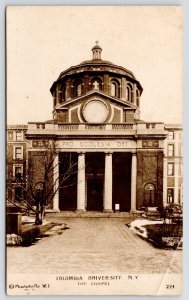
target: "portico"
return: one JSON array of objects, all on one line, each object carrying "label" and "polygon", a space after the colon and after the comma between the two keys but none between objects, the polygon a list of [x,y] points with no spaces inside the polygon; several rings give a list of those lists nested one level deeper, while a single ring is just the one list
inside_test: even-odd
[{"label": "portico", "polygon": [[[137,172],[136,157],[136,153],[127,151],[123,152],[109,151],[102,151],[102,149],[98,149],[98,152],[90,151],[86,149],[76,153],[72,151],[77,157],[77,180],[68,188],[68,192],[64,189],[65,191],[56,194],[54,198],[53,208],[57,210],[76,210],[81,211],[92,210],[110,212],[115,210],[115,204],[119,204],[120,211],[132,211],[136,210],[136,176]],[[55,180],[60,176],[59,172],[60,168],[56,170],[56,176]],[[61,152],[56,156],[56,161],[62,156]],[[70,201],[70,207],[63,204]]]}]

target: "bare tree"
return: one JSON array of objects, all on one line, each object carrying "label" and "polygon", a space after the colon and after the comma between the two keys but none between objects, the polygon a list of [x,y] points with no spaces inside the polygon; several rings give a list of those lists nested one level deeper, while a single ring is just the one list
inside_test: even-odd
[{"label": "bare tree", "polygon": [[[59,188],[65,188],[74,184],[74,180],[75,176],[73,176],[77,171],[77,163],[73,159],[71,153],[64,153],[61,163],[57,158],[58,152],[56,142],[52,140],[40,140],[40,145],[36,151],[28,151],[25,174],[20,172],[20,173],[13,172],[12,162],[9,157],[9,149],[7,155],[7,194],[10,195],[9,190],[12,194],[13,189],[19,187],[22,193],[16,197],[8,196],[8,202],[12,204],[23,211],[27,212],[32,211],[35,215],[35,224],[37,225],[42,224],[45,213],[45,210],[52,206],[53,199]],[[62,165],[63,172],[59,173],[60,162],[63,166]]]}]

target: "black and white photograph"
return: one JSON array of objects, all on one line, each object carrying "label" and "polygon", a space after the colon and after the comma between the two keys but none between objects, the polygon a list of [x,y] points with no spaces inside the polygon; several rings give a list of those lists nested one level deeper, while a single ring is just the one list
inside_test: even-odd
[{"label": "black and white photograph", "polygon": [[6,140],[6,290],[8,295],[172,295],[182,295],[183,223],[183,59],[183,6],[126,6],[8,6],[6,12],[6,105],[7,109]]}]

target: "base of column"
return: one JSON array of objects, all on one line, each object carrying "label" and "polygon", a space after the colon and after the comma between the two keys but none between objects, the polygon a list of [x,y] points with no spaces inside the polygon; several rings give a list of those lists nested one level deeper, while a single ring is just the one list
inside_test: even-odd
[{"label": "base of column", "polygon": [[77,209],[76,212],[86,212],[86,210],[84,209]]},{"label": "base of column", "polygon": [[104,208],[103,213],[112,213],[114,211],[111,209],[105,209]]}]

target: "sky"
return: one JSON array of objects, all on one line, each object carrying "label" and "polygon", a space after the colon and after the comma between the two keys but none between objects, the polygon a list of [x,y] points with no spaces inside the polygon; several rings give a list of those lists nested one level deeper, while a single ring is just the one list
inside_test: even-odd
[{"label": "sky", "polygon": [[183,81],[182,74],[183,70],[182,29],[182,8],[178,6],[135,6],[122,6],[110,7],[96,6],[80,7],[74,6],[26,7],[19,6],[8,8],[7,13],[7,124],[27,124],[27,122],[44,121],[52,119],[52,112],[53,104],[50,87],[62,71],[85,60],[93,58],[91,50],[97,39],[102,49],[102,59],[110,61],[131,70],[144,89],[141,99],[141,119],[148,121],[160,121],[168,123],[182,123]]}]

